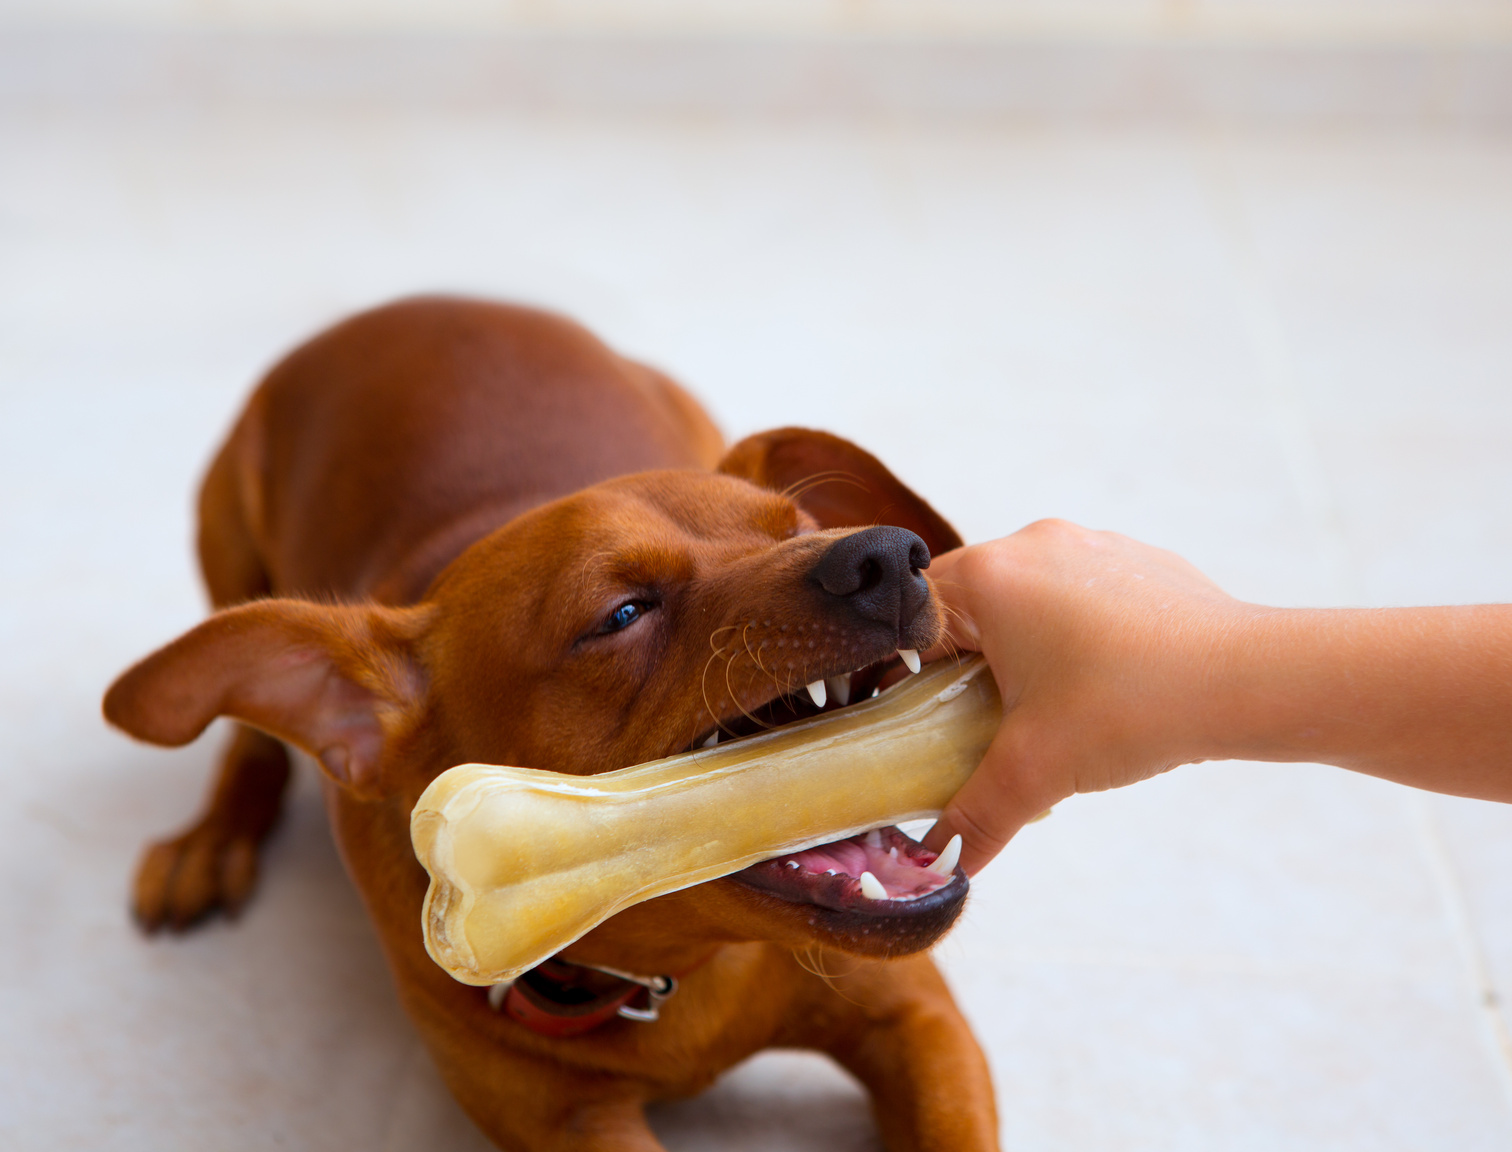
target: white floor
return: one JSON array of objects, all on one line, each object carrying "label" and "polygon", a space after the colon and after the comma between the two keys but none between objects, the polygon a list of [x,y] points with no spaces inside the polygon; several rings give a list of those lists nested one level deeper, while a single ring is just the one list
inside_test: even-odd
[{"label": "white floor", "polygon": [[[480,1149],[482,1141],[450,1102],[394,1001],[368,927],[337,862],[308,776],[268,854],[260,897],[240,923],[148,942],[127,923],[124,887],[140,845],[185,821],[200,802],[213,742],[175,753],[135,746],[103,727],[96,702],[113,674],[202,614],[188,542],[196,476],[257,372],[289,344],[345,312],[404,292],[441,288],[542,302],[576,314],[621,347],[669,368],[703,396],[731,434],[803,421],[853,437],[879,454],[975,539],[1056,514],[1175,547],[1240,596],[1282,604],[1453,602],[1512,598],[1512,139],[838,124],[213,110],[23,112],[0,112],[0,775],[8,802],[0,816],[0,1144],[12,1149]],[[1005,1146],[1020,1152],[1483,1150],[1512,1148],[1512,1064],[1503,1005],[1512,994],[1512,809],[1410,793],[1320,767],[1216,764],[1062,806],[981,877],[965,922],[939,953],[996,1069]],[[655,1113],[669,1149],[875,1149],[860,1093],[816,1058],[774,1054],[737,1071],[706,1097]]]}]

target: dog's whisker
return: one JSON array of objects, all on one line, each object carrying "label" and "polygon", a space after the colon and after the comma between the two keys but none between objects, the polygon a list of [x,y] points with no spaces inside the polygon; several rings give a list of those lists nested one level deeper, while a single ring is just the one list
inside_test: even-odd
[{"label": "dog's whisker", "polygon": [[725,680],[727,692],[746,719],[763,729],[770,728],[770,725],[760,720],[747,709],[735,692],[730,682],[730,670],[732,661],[727,661],[725,665]]},{"label": "dog's whisker", "polygon": [[852,473],[840,470],[829,470],[811,474],[792,484],[782,491],[782,495],[796,502],[798,498],[817,487],[830,483],[846,483],[865,491],[868,486]]},{"label": "dog's whisker", "polygon": [[766,668],[759,655],[760,650],[760,646],[755,650],[751,650],[747,642],[747,651],[751,658],[754,665],[760,670],[762,674],[775,681],[773,674]]},{"label": "dog's whisker", "polygon": [[709,641],[711,648],[716,647],[716,638],[721,632],[732,631],[738,626],[734,625],[724,625],[714,629],[710,634]]},{"label": "dog's whisker", "polygon": [[[711,718],[715,722],[716,728],[723,729],[723,724],[719,719],[718,714],[709,700],[707,692],[707,673],[710,666],[718,656],[717,650],[706,662],[700,678],[700,689],[703,702]],[[696,731],[694,736],[696,740]]]},{"label": "dog's whisker", "polygon": [[755,651],[751,649],[748,636],[751,625],[749,622],[742,631],[742,642],[747,654],[751,659],[754,664],[764,672],[766,671]]},{"label": "dog's whisker", "polygon": [[847,994],[835,984],[836,980],[852,974],[859,965],[854,966],[846,973],[831,973],[825,970],[823,961],[824,951],[813,944],[800,951],[795,948],[791,953],[796,963],[806,971],[823,981],[831,991],[856,1007],[867,1007]]},{"label": "dog's whisker", "polygon": [[[948,658],[952,658],[959,664],[963,656],[963,649],[946,633],[939,642],[946,650]],[[942,614],[948,618],[957,621],[964,621],[964,614],[949,605],[941,603]]]},{"label": "dog's whisker", "polygon": [[942,601],[939,604],[942,614],[947,617],[961,622],[965,619],[964,614],[953,606]]},{"label": "dog's whisker", "polygon": [[824,974],[818,969],[817,964],[812,954],[814,950],[812,944],[800,950],[793,948],[792,954],[796,963],[807,972],[821,979],[825,979]]},{"label": "dog's whisker", "polygon": [[584,559],[579,571],[579,578],[584,580],[588,578],[589,569],[600,560],[613,555],[611,550],[606,549],[588,554]]}]

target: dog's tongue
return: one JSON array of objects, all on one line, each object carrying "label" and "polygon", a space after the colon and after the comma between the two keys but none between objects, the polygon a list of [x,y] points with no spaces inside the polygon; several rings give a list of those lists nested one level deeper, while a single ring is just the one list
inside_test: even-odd
[{"label": "dog's tongue", "polygon": [[[976,768],[1002,718],[999,693],[984,660],[977,656],[961,664],[939,662],[875,699],[746,739],[603,775],[578,777],[525,769],[466,764],[440,775],[423,794],[411,818],[416,854],[431,876],[422,921],[430,955],[460,981],[476,984],[504,983],[554,954],[606,919],[632,904],[758,865],[751,875],[774,870],[817,877],[805,891],[822,895],[843,884],[842,900],[866,912],[932,898],[963,877],[940,884],[922,875],[935,858],[886,825],[936,815]],[[876,844],[861,835],[877,828]]]}]

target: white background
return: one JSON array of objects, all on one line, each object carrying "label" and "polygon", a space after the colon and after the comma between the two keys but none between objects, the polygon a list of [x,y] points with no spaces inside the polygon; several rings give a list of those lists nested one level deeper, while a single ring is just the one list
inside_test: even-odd
[{"label": "white background", "polygon": [[[8,802],[0,815],[0,1143],[19,1149],[479,1149],[397,1008],[368,926],[333,852],[308,771],[265,858],[261,892],[239,924],[213,923],[182,939],[141,939],[125,917],[125,887],[140,848],[196,812],[219,734],[179,753],[134,746],[98,720],[98,697],[117,671],[201,617],[188,511],[197,476],[258,373],[293,342],[352,310],[415,290],[448,289],[548,304],[574,314],[622,349],[667,368],[704,398],[730,436],[795,421],[849,435],[878,454],[975,540],[1054,514],[1176,548],[1237,595],[1277,604],[1395,604],[1508,599],[1512,561],[1512,141],[1503,129],[1415,124],[1094,123],[1069,119],[668,113],[203,99],[114,100],[84,86],[73,100],[9,95],[0,110],[0,771]],[[1512,1147],[1512,1073],[1498,998],[1512,994],[1512,809],[1429,796],[1316,766],[1211,765],[1065,805],[993,864],[940,958],[994,1062],[1006,1147],[1027,1150],[1474,1150]],[[738,1072],[703,1099],[657,1110],[655,1126],[672,1149],[866,1149],[876,1146],[859,1093],[815,1058],[771,1055]],[[181,6],[111,10],[214,23],[243,9]],[[1333,4],[1350,26],[1421,8]]]}]

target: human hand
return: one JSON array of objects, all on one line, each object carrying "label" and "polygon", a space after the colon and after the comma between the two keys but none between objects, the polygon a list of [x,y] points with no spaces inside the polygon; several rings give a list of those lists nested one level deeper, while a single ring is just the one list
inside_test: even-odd
[{"label": "human hand", "polygon": [[1169,552],[1108,532],[1094,532],[1063,521],[1045,520],[1007,537],[943,554],[932,562],[929,574],[946,611],[946,638],[924,658],[936,659],[958,648],[984,652],[1003,695],[1004,721],[979,768],[947,807],[925,842],[938,851],[955,832],[963,837],[962,864],[969,875],[978,871],[1026,824],[1069,795],[1123,786],[1219,753],[1201,694],[1222,677],[1214,675],[1215,655],[1237,624],[1259,609],[1231,598],[1186,561]]}]

